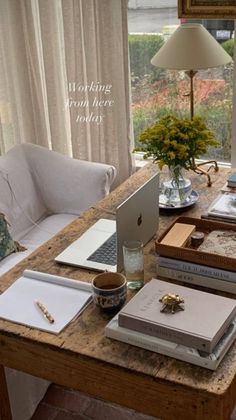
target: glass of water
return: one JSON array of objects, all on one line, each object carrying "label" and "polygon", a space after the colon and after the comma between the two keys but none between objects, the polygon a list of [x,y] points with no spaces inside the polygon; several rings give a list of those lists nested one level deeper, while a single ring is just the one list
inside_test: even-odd
[{"label": "glass of water", "polygon": [[127,287],[131,289],[137,289],[141,288],[144,284],[144,263],[143,244],[140,240],[132,240],[130,241],[125,241],[123,245],[123,255],[124,267],[127,283]]}]

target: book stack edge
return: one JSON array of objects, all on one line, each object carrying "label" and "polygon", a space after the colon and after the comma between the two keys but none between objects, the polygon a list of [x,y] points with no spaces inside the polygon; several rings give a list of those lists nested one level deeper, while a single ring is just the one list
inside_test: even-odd
[{"label": "book stack edge", "polygon": [[157,262],[157,273],[160,278],[176,280],[189,284],[196,285],[229,293],[236,294],[236,262],[235,258],[236,248],[236,226],[228,223],[210,220],[208,221],[200,219],[185,217],[178,217],[174,223],[178,222],[196,225],[196,231],[203,232],[205,236],[203,243],[196,248],[190,245],[179,247],[164,245],[162,243],[163,238],[171,227],[166,230],[156,242]]},{"label": "book stack edge", "polygon": [[190,262],[163,256],[158,256],[158,264],[157,273],[159,277],[176,280],[186,283],[197,285],[208,288],[222,291],[234,294],[236,294],[236,272],[228,270],[221,269],[216,267],[215,268],[205,265],[201,264],[197,264]]},{"label": "book stack edge", "polygon": [[[236,336],[236,304],[235,300],[191,289],[156,279],[151,279],[128,303],[108,324],[105,329],[105,336],[149,350],[213,370],[215,370],[234,341]],[[172,314],[159,311],[162,305],[158,299],[167,291],[183,296],[185,301],[185,310]],[[216,309],[220,307],[220,311]]]},{"label": "book stack edge", "polygon": [[216,370],[222,360],[232,345],[236,337],[236,320],[233,321],[227,329],[220,340],[211,353],[200,351],[193,348],[181,345],[155,337],[125,328],[119,326],[118,321],[118,314],[105,326],[105,333],[106,337],[113,339],[148,350],[186,362],[212,370]]},{"label": "book stack edge", "polygon": [[221,191],[215,199],[210,205],[206,212],[201,217],[204,219],[210,219],[228,222],[231,223],[236,223],[236,211],[235,207],[236,193],[236,171],[229,176],[227,181],[225,185],[221,189]]},{"label": "book stack edge", "polygon": [[236,172],[232,173],[228,178],[227,183],[228,187],[234,187],[232,188],[236,187]]}]

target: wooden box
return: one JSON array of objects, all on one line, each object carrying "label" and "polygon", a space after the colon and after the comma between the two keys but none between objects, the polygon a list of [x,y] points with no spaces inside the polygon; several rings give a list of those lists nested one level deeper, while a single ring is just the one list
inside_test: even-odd
[{"label": "wooden box", "polygon": [[236,236],[236,224],[233,224],[215,221],[186,217],[178,217],[158,239],[155,244],[157,254],[163,256],[177,259],[194,263],[201,264],[208,266],[234,271],[236,272],[236,257],[229,257],[217,254],[200,251],[189,246],[178,247],[169,245],[162,244],[160,243],[164,237],[169,231],[175,223],[182,223],[194,225],[196,226],[196,230],[203,232],[207,235],[209,233],[214,230],[228,230],[235,231]]}]

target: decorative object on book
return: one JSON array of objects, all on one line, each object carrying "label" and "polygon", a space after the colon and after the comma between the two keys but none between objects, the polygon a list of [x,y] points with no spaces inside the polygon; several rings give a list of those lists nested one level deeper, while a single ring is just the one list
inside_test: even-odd
[{"label": "decorative object on book", "polygon": [[[92,300],[91,284],[81,281],[29,270],[25,270],[22,276],[13,283],[0,297],[0,318],[11,321],[56,334],[60,333],[75,317],[79,315]],[[53,318],[54,322],[50,322]]]},{"label": "decorative object on book", "polygon": [[12,253],[22,251],[24,251],[26,248],[22,246],[17,242],[13,240],[9,232],[8,227],[8,223],[3,213],[0,213],[0,261]]},{"label": "decorative object on book", "polygon": [[[119,313],[118,320],[120,326],[126,328],[153,336],[208,352],[212,351],[236,315],[236,300],[174,284],[156,279],[152,279],[123,307]],[[169,293],[177,294],[183,298],[185,302],[185,311],[179,311],[173,316],[160,312],[157,300],[162,296]]]},{"label": "decorative object on book", "polygon": [[184,310],[184,308],[183,306],[179,306],[183,303],[184,303],[184,299],[177,294],[172,293],[168,293],[163,296],[159,300],[163,305],[161,309],[159,310],[162,312],[171,313],[173,314],[180,310]]},{"label": "decorative object on book", "polygon": [[142,241],[138,240],[132,240],[128,241],[125,241],[123,245],[123,261],[125,274],[127,283],[127,287],[130,289],[140,289],[144,284],[144,260],[143,245]]},{"label": "decorative object on book", "polygon": [[236,172],[235,172],[231,174],[228,179],[227,182],[228,187],[236,187]]},{"label": "decorative object on book", "polygon": [[107,312],[113,312],[118,311],[122,307],[125,302],[127,293],[127,284],[126,279],[124,275],[120,273],[105,272],[99,274],[95,276],[92,282],[93,301],[102,311]]},{"label": "decorative object on book", "polygon": [[[193,80],[199,69],[205,69],[225,65],[233,60],[230,56],[220,45],[209,32],[205,29],[203,25],[195,23],[186,23],[179,26],[163,46],[158,51],[152,59],[151,63],[156,66],[162,68],[178,70],[184,70],[190,80],[190,117],[192,121],[194,118],[194,97]],[[207,178],[208,187],[212,183],[209,173],[203,169],[200,165],[211,164],[216,172],[219,169],[216,161],[212,160],[198,164],[195,163],[195,158],[199,157],[199,155],[194,156],[196,152],[193,152],[191,167],[196,173],[204,174]],[[198,140],[197,132],[194,134],[196,143]],[[194,145],[192,150],[196,150]],[[188,135],[188,133],[183,133],[184,135]],[[200,155],[204,155],[203,151]]]},{"label": "decorative object on book", "polygon": [[212,370],[216,369],[235,340],[236,336],[236,321],[234,320],[229,326],[211,353],[209,353],[179,344],[168,341],[160,338],[121,327],[118,324],[118,319],[119,313],[105,326],[105,335],[110,338],[154,352],[187,362],[199,366]]},{"label": "decorative object on book", "polygon": [[161,193],[160,192],[159,201],[159,208],[167,210],[171,210],[182,209],[191,206],[197,202],[199,198],[199,196],[197,192],[193,190],[192,190],[190,195],[187,200],[183,203],[178,205],[168,204],[166,202],[166,197]]},{"label": "decorative object on book", "polygon": [[195,218],[187,217],[179,217],[166,229],[158,239],[155,244],[156,252],[159,256],[163,256],[181,260],[183,261],[201,264],[209,266],[215,268],[230,270],[236,273],[236,255],[232,256],[225,256],[204,251],[204,252],[198,248],[196,249],[190,245],[188,246],[184,246],[180,248],[175,246],[170,245],[166,245],[161,243],[163,239],[176,222],[189,224],[196,225],[196,230],[204,232],[205,236],[204,243],[209,233],[215,230],[232,231],[236,232],[236,226],[232,224],[217,221],[213,220],[207,220]]}]

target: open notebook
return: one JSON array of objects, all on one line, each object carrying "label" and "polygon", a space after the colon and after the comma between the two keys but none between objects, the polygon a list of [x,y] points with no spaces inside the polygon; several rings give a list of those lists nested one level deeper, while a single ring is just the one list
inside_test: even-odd
[{"label": "open notebook", "polygon": [[[84,282],[30,270],[25,270],[22,277],[16,280],[0,297],[0,318],[18,323],[53,333],[57,334],[92,301],[91,284]],[[40,302],[48,311],[54,321],[51,324],[36,302]]]}]

